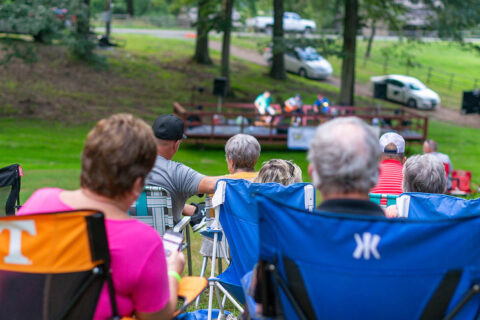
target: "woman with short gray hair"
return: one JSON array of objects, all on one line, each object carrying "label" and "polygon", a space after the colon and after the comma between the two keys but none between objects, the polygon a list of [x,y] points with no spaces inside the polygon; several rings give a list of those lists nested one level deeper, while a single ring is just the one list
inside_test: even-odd
[{"label": "woman with short gray hair", "polygon": [[403,174],[403,188],[404,192],[438,193],[442,194],[446,192],[447,181],[446,176],[445,168],[442,162],[434,156],[430,154],[426,154],[422,155],[416,155],[411,157],[404,163]]},{"label": "woman with short gray hair", "polygon": [[232,174],[239,172],[252,172],[255,170],[254,168],[259,157],[261,149],[260,145],[256,138],[250,135],[244,134],[236,134],[230,138],[227,142],[225,146],[225,151],[226,159],[228,167],[228,171]]}]

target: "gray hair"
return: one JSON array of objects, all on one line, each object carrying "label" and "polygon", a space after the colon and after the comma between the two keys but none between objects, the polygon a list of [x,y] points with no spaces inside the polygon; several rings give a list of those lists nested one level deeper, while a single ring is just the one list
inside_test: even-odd
[{"label": "gray hair", "polygon": [[430,154],[425,154],[423,155],[416,155],[408,158],[404,165],[403,172],[403,180],[402,185],[404,192],[442,193],[445,193],[447,185],[447,179],[444,164],[437,158]]},{"label": "gray hair", "polygon": [[313,139],[308,154],[308,158],[314,169],[312,177],[315,185],[323,194],[332,194],[336,193],[345,194],[357,192],[367,194],[372,187],[374,187],[378,179],[379,171],[379,160],[381,152],[378,146],[378,139],[373,130],[363,121],[356,117],[345,117],[331,120],[319,126]]},{"label": "gray hair", "polygon": [[256,163],[260,155],[261,147],[259,143],[256,138],[250,135],[244,134],[236,134],[230,138],[227,142],[225,146],[225,150],[226,158],[233,161],[233,169],[238,170],[244,170],[253,171]]},{"label": "gray hair", "polygon": [[253,182],[260,183],[276,182],[287,186],[291,184],[302,182],[302,172],[300,168],[293,161],[289,161],[281,159],[273,159],[263,163],[262,167],[259,171],[257,176],[254,178]]},{"label": "gray hair", "polygon": [[438,148],[438,145],[436,141],[432,139],[429,139],[425,141],[431,150],[433,152],[437,152]]}]

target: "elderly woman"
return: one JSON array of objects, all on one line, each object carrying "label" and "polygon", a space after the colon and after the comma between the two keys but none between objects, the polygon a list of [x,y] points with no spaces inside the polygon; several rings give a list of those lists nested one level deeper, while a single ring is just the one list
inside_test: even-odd
[{"label": "elderly woman", "polygon": [[[412,192],[431,193],[442,194],[446,192],[447,182],[445,168],[442,162],[434,156],[430,154],[425,154],[423,155],[416,155],[411,157],[404,163],[402,187],[405,192]],[[396,204],[388,207],[385,211],[386,216],[391,218],[399,216]],[[400,216],[406,216],[406,212],[400,212]]]},{"label": "elderly woman", "polygon": [[249,180],[254,178],[257,174],[255,171],[255,165],[260,155],[261,147],[256,138],[250,135],[244,134],[236,134],[228,140],[225,146],[225,154],[229,173],[228,178],[245,179]]},{"label": "elderly woman", "polygon": [[[162,238],[149,226],[129,217],[127,213],[130,206],[142,192],[145,178],[153,166],[156,155],[156,144],[151,127],[142,121],[128,114],[118,114],[99,121],[89,133],[82,153],[81,188],[73,191],[50,188],[41,189],[35,192],[19,211],[19,215],[48,212],[66,211],[80,209],[93,209],[105,213],[106,229],[112,262],[111,266],[116,293],[116,299],[120,315],[125,316],[135,315],[136,319],[170,319],[176,307],[178,284],[177,277],[183,270],[185,259],[182,253],[173,252],[166,261]],[[111,316],[109,296],[105,285],[99,299],[94,319],[106,319]]]},{"label": "elderly woman", "polygon": [[441,194],[446,192],[447,181],[446,176],[445,168],[442,162],[434,156],[430,154],[425,154],[423,155],[416,155],[411,157],[404,163],[403,174],[403,180],[402,185],[404,192],[440,193]]},{"label": "elderly woman", "polygon": [[258,183],[264,183],[273,182],[282,184],[286,186],[296,183],[302,182],[302,172],[300,168],[296,164],[291,161],[280,159],[273,159],[263,163],[262,167],[259,171],[257,177],[252,181]]}]

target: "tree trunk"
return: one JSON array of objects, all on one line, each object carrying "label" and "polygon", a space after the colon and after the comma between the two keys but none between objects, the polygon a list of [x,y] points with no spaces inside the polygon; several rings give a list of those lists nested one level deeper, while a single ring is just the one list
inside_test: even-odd
[{"label": "tree trunk", "polygon": [[371,33],[369,38],[368,41],[367,47],[364,58],[366,58],[364,59],[370,58],[372,45],[376,31],[376,20],[372,20],[371,29]]},{"label": "tree trunk", "polygon": [[135,16],[134,15],[134,0],[126,0],[126,8],[127,12],[130,16],[131,17]]},{"label": "tree trunk", "polygon": [[345,0],[344,32],[343,47],[343,57],[341,79],[341,83],[339,104],[341,105],[354,106],[355,70],[356,40],[356,36],[358,24],[358,0]]},{"label": "tree trunk", "polygon": [[90,15],[90,0],[83,0],[84,10],[86,10],[86,14],[84,15],[79,15],[77,18],[77,33],[81,35],[86,37],[89,35],[90,27],[89,21]]},{"label": "tree trunk", "polygon": [[232,22],[232,18],[233,4],[234,0],[224,0],[224,29],[223,36],[222,49],[221,70],[222,76],[226,78],[226,89],[227,95],[231,96],[233,93],[231,89],[230,82],[230,72],[229,65],[231,36]]},{"label": "tree trunk", "polygon": [[208,14],[206,8],[209,0],[199,0],[198,3],[197,28],[197,32],[196,47],[194,57],[194,61],[200,64],[211,65],[212,61],[209,55],[208,38],[208,31],[209,33],[207,22],[208,18]]},{"label": "tree trunk", "polygon": [[283,37],[284,33],[283,26],[283,15],[284,13],[283,0],[274,0],[274,15],[273,42],[273,57],[272,66],[270,72],[270,76],[275,79],[286,79],[286,75],[284,59],[284,44]]}]

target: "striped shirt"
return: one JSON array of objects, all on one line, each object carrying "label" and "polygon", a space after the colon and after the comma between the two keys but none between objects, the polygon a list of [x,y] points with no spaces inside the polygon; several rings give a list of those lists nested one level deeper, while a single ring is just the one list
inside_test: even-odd
[{"label": "striped shirt", "polygon": [[403,164],[397,160],[389,159],[380,162],[380,173],[377,185],[369,192],[374,193],[383,194],[398,195],[403,192],[402,188],[403,172]]}]

